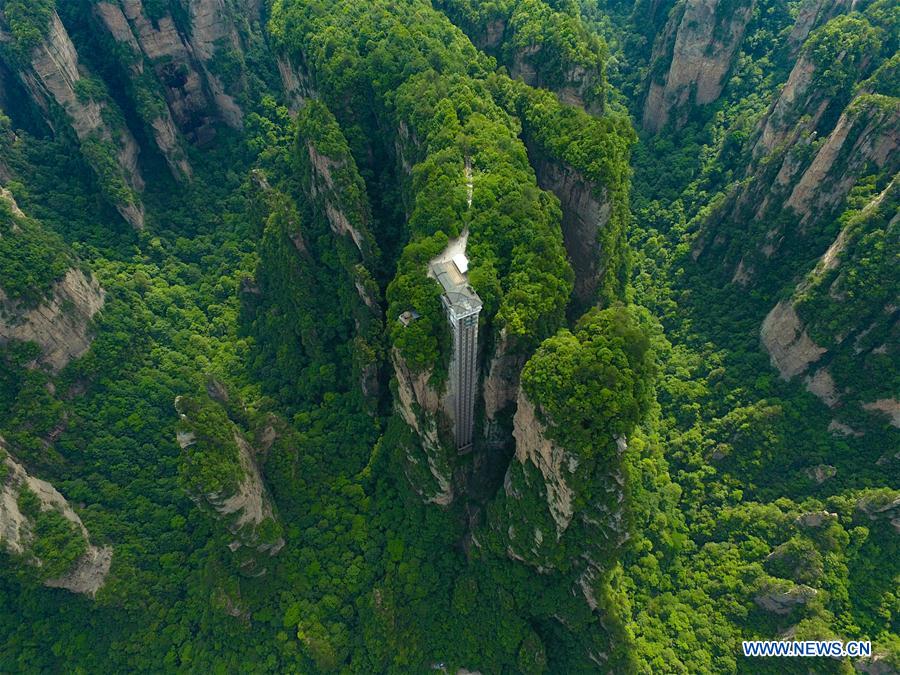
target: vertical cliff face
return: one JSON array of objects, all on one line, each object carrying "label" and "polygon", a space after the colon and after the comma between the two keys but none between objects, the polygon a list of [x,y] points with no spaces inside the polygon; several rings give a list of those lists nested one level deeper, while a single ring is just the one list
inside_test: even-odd
[{"label": "vertical cliff face", "polygon": [[101,23],[128,53],[124,58],[131,78],[135,86],[145,88],[139,94],[139,101],[144,101],[144,105],[139,105],[139,113],[152,131],[153,138],[158,149],[166,160],[173,175],[178,180],[189,180],[192,175],[192,169],[181,146],[181,138],[170,111],[161,95],[158,84],[148,76],[141,47],[133,32],[128,20],[119,5],[106,2],[101,2],[94,5],[94,11]]},{"label": "vertical cliff face", "polygon": [[56,12],[51,13],[45,26],[38,26],[41,38],[27,41],[16,35],[6,23],[4,17],[0,17],[0,40],[4,45],[0,55],[12,71],[16,73],[34,101],[44,113],[47,123],[54,128],[57,117],[52,110],[61,109],[65,120],[78,138],[83,153],[97,175],[99,184],[106,198],[133,227],[143,227],[144,213],[138,194],[143,188],[143,179],[138,167],[138,144],[122,120],[121,113],[107,96],[97,92],[97,84],[79,62],[77,51]]},{"label": "vertical cliff face", "polygon": [[45,586],[64,589],[93,597],[103,585],[109,572],[113,552],[111,547],[98,547],[91,544],[88,531],[67,500],[49,483],[30,475],[24,467],[10,455],[4,439],[0,437],[0,542],[13,557],[31,568]]},{"label": "vertical cliff face", "polygon": [[843,225],[837,237],[812,270],[796,287],[789,298],[781,301],[770,311],[763,324],[761,334],[762,343],[783,378],[803,377],[806,388],[831,407],[850,402],[861,404],[863,409],[886,414],[890,422],[896,425],[896,392],[891,389],[897,361],[897,334],[900,329],[900,314],[896,302],[900,287],[900,277],[891,253],[900,246],[900,188],[895,177],[888,186],[860,209],[848,211],[840,218]]},{"label": "vertical cliff face", "polygon": [[365,185],[346,141],[333,115],[323,103],[310,99],[298,110],[297,121],[300,137],[300,160],[303,172],[303,187],[316,219],[326,223],[334,237],[343,273],[357,297],[352,303],[355,334],[354,363],[361,389],[373,406],[379,391],[378,372],[382,358],[381,339],[383,327],[382,295],[373,275],[379,263],[380,255],[372,230],[372,214]]},{"label": "vertical cliff face", "polygon": [[447,16],[464,30],[475,45],[496,57],[508,70],[511,76],[531,86],[548,89],[556,93],[564,103],[580,107],[593,114],[603,114],[606,84],[605,67],[607,52],[606,44],[583,26],[578,12],[559,10],[552,3],[536,0],[494,4],[485,10],[464,0],[441,0],[437,5]]},{"label": "vertical cliff face", "polygon": [[[756,283],[755,276],[760,268],[790,268],[791,251],[817,240],[822,254],[827,244],[821,244],[821,231],[839,212],[848,194],[861,178],[878,173],[890,175],[900,167],[896,151],[898,144],[898,100],[889,83],[893,78],[890,60],[866,79],[879,64],[880,30],[863,16],[840,16],[812,33],[783,88],[759,123],[749,143],[751,159],[742,181],[735,185],[719,208],[705,222],[694,249],[695,258],[714,257],[734,282],[746,285]],[[747,227],[738,235],[729,224],[746,223]]]},{"label": "vertical cliff face", "polygon": [[655,133],[672,121],[676,127],[683,125],[694,108],[714,102],[721,93],[753,11],[753,0],[730,3],[718,0],[687,0],[673,8],[666,26],[655,42],[651,59],[649,88],[645,99],[642,120],[645,129]]},{"label": "vertical cliff face", "polygon": [[603,264],[599,238],[600,233],[609,227],[612,210],[610,195],[602,186],[594,186],[578,169],[559,161],[554,161],[535,147],[531,153],[532,161],[539,184],[542,188],[552,192],[560,199],[563,215],[562,228],[566,249],[575,274],[575,297],[583,304],[589,304],[596,295],[602,277],[606,270],[600,268]]},{"label": "vertical cliff face", "polygon": [[155,85],[162,92],[169,113],[159,110],[158,117],[147,121],[153,126],[158,144],[163,148],[167,142],[168,118],[192,142],[204,142],[212,133],[212,124],[221,122],[235,129],[243,127],[243,112],[239,100],[247,88],[244,59],[251,23],[260,20],[260,6],[254,2],[239,3],[233,6],[222,0],[185,0],[182,7],[187,25],[178,22],[170,11],[150,13],[140,0],[106,0],[95,5],[95,15],[115,40],[131,52],[129,67],[137,74],[152,73],[144,82],[145,86]]},{"label": "vertical cliff face", "polygon": [[621,298],[627,276],[628,260],[625,233],[630,214],[629,201],[630,179],[629,160],[631,144],[637,139],[628,118],[611,113],[598,120],[576,109],[561,105],[549,94],[519,87],[510,106],[522,120],[522,135],[540,187],[553,193],[559,199],[562,212],[562,229],[566,251],[574,272],[574,296],[581,309],[596,303],[609,304]]},{"label": "vertical cliff face", "polygon": [[242,416],[246,414],[239,401],[232,400],[222,384],[211,380],[206,394],[195,398],[179,397],[174,404],[180,416],[177,439],[183,451],[182,476],[186,488],[195,501],[222,522],[233,537],[228,546],[237,555],[242,571],[253,576],[260,576],[266,573],[265,557],[276,555],[284,545],[280,526],[258,464],[258,456],[266,450],[277,437],[277,431],[257,428],[242,429],[228,415]]},{"label": "vertical cliff face", "polygon": [[[72,360],[85,354],[93,341],[92,320],[104,305],[105,292],[94,277],[75,266],[76,260],[64,244],[44,231],[40,223],[27,218],[6,188],[0,189],[0,261],[0,346],[10,341],[33,342],[40,348],[37,363],[52,372],[57,373]],[[43,246],[40,259],[28,254],[36,248],[36,241]]]},{"label": "vertical cliff face", "polygon": [[413,372],[396,349],[390,354],[397,384],[396,409],[413,434],[413,438],[408,438],[404,446],[407,463],[406,472],[412,486],[426,502],[444,506],[450,505],[456,496],[450,459],[451,455],[450,442],[439,430],[447,414],[445,402],[441,394],[430,385],[431,371]]},{"label": "vertical cliff face", "polygon": [[799,11],[787,42],[789,56],[795,57],[811,32],[826,23],[835,16],[855,10],[861,3],[857,0],[807,0],[800,6]]},{"label": "vertical cliff face", "polygon": [[[627,448],[625,436],[649,406],[653,366],[647,337],[639,326],[637,315],[622,307],[589,313],[572,334],[565,330],[545,342],[525,367],[514,420],[515,456],[508,469],[502,490],[490,507],[489,532],[480,536],[486,543],[542,573],[555,575],[567,582],[594,610],[598,605],[597,596],[629,535],[625,505],[625,476],[621,457]],[[604,400],[624,403],[618,413],[605,409]]]},{"label": "vertical cliff face", "polygon": [[96,280],[78,269],[69,269],[63,278],[55,282],[47,298],[36,307],[26,308],[19,302],[9,298],[0,285],[0,345],[10,340],[35,343],[41,348],[40,363],[53,372],[58,372],[71,360],[86,353],[92,341],[91,320],[104,304],[105,293]]}]

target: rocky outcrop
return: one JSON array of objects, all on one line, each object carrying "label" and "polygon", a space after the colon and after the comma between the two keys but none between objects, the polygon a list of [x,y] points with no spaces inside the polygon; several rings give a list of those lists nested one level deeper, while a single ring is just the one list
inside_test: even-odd
[{"label": "rocky outcrop", "polygon": [[439,423],[442,415],[446,416],[447,409],[441,396],[429,383],[431,372],[414,373],[397,350],[393,348],[391,356],[397,383],[396,407],[402,418],[413,432],[415,437],[406,453],[410,467],[415,468],[415,476],[408,472],[412,487],[428,501],[445,507],[454,500],[453,473],[450,465],[448,445],[442,442],[439,433]]},{"label": "rocky outcrop", "polygon": [[888,490],[879,490],[858,500],[856,509],[870,521],[884,521],[889,522],[895,533],[900,534],[900,492]]},{"label": "rocky outcrop", "polygon": [[[98,547],[91,544],[88,531],[67,500],[49,483],[30,475],[24,467],[9,454],[5,441],[0,437],[0,542],[13,556],[36,568],[45,586],[64,589],[93,597],[103,585],[110,570],[113,552],[111,547]],[[80,552],[74,562],[62,561],[66,568],[61,575],[46,578],[45,570],[51,563],[35,556],[34,546],[42,531],[41,520],[60,516],[69,526],[69,537],[75,541]],[[54,539],[59,539],[57,527]],[[23,492],[30,500],[23,499]]]},{"label": "rocky outcrop", "polygon": [[[598,463],[595,457],[588,459],[568,450],[555,441],[525,393],[520,390],[514,424],[516,451],[506,475],[502,491],[502,509],[497,512],[492,526],[505,543],[507,555],[532,566],[543,574],[566,569],[572,576],[573,584],[582,591],[587,602],[596,606],[594,582],[604,579],[610,563],[629,537],[624,509],[625,479],[619,461],[627,446],[624,438],[609,439],[613,461]],[[582,497],[588,485],[594,486],[592,499],[585,503]]]},{"label": "rocky outcrop", "polygon": [[[794,259],[782,251],[800,247],[838,215],[852,189],[862,177],[880,171],[890,174],[900,169],[900,131],[900,100],[878,92],[891,89],[883,82],[892,78],[866,77],[879,64],[878,45],[872,25],[858,16],[839,16],[810,36],[779,95],[775,98],[747,145],[752,157],[741,180],[703,223],[693,251],[696,260],[705,256],[716,263],[735,284],[755,285],[759,268],[787,276]],[[741,223],[741,236],[734,232],[734,223]]]},{"label": "rocky outcrop", "polygon": [[590,304],[596,293],[599,282],[604,273],[598,237],[601,231],[608,226],[613,208],[607,190],[590,182],[575,168],[558,161],[553,161],[535,149],[529,148],[536,177],[541,188],[552,192],[559,198],[563,213],[562,229],[566,250],[575,275],[574,295],[584,305]]},{"label": "rocky outcrop", "polygon": [[0,286],[0,344],[13,340],[36,343],[41,349],[40,364],[53,372],[58,372],[74,358],[80,357],[89,349],[92,339],[92,319],[103,306],[105,293],[93,276],[87,276],[82,270],[73,268],[68,271],[62,279],[54,283],[48,298],[35,308],[23,308],[19,302],[10,300]]},{"label": "rocky outcrop", "polygon": [[483,383],[484,417],[485,436],[490,444],[502,444],[508,437],[508,430],[501,428],[501,415],[515,403],[518,394],[520,374],[527,360],[527,355],[514,350],[512,342],[504,328],[495,339],[494,350],[488,363]]},{"label": "rocky outcrop", "polygon": [[900,429],[900,401],[893,398],[885,398],[862,404],[863,409],[880,412],[889,419],[891,425]]},{"label": "rocky outcrop", "polygon": [[224,524],[234,537],[228,546],[234,553],[245,547],[249,554],[239,556],[243,572],[256,576],[266,574],[261,555],[274,557],[285,544],[274,508],[256,459],[259,453],[270,445],[277,435],[277,430],[265,428],[251,430],[249,435],[260,447],[251,444],[247,433],[230,419],[226,411],[242,409],[240,402],[230,400],[224,386],[211,380],[206,397],[190,398],[178,397],[174,404],[180,416],[177,440],[183,452],[183,474],[191,497]]},{"label": "rocky outcrop", "polygon": [[285,95],[290,109],[296,113],[309,99],[318,99],[319,95],[313,83],[306,66],[299,55],[292,58],[285,55],[279,55],[276,59],[276,63]]},{"label": "rocky outcrop", "polygon": [[234,129],[242,128],[244,114],[239,101],[247,89],[244,58],[252,32],[251,25],[261,20],[261,8],[258,2],[248,0],[230,5],[224,0],[192,0],[184,4],[184,21],[177,20],[169,10],[160,15],[150,15],[142,0],[103,0],[94,6],[100,22],[130,53],[128,66],[135,75],[149,76],[141,81],[144,87],[153,81],[164,99],[168,110],[147,121],[154,130],[154,138],[173,168],[184,174],[183,161],[169,138],[168,123],[160,120],[171,119],[175,127],[192,142],[203,144],[213,136],[215,123],[221,122]]},{"label": "rocky outcrop", "polygon": [[[803,375],[806,387],[827,405],[836,406],[857,388],[859,381],[877,380],[876,372],[891,362],[896,351],[892,337],[898,328],[898,311],[895,305],[898,283],[895,265],[887,251],[895,249],[900,233],[900,214],[896,211],[900,198],[900,185],[894,180],[862,209],[846,214],[843,228],[812,270],[794,289],[790,298],[782,300],[770,311],[762,325],[761,342],[770,355],[772,364],[785,379]],[[882,388],[888,396],[872,401],[870,392],[861,404],[865,410],[879,409],[891,415],[893,424],[900,424],[900,414],[888,388]],[[852,437],[860,434],[854,430],[834,423],[828,427]],[[858,377],[836,382],[833,375],[855,371],[859,373]],[[830,368],[832,360],[841,364],[839,368]],[[810,336],[815,333],[820,344]]]},{"label": "rocky outcrop", "polygon": [[551,441],[546,434],[546,427],[536,418],[535,407],[520,390],[514,424],[514,436],[516,440],[516,460],[521,463],[530,462],[537,468],[543,478],[546,489],[546,503],[556,527],[557,538],[566,530],[573,516],[573,489],[569,486],[566,476],[574,473],[579,464],[579,459]]},{"label": "rocky outcrop", "polygon": [[170,111],[162,97],[157,90],[156,82],[144,77],[146,71],[142,50],[121,7],[110,2],[100,2],[94,5],[94,10],[100,21],[109,31],[117,42],[128,50],[128,66],[132,80],[138,86],[153,87],[140,93],[141,100],[152,96],[153,102],[138,107],[138,112],[145,117],[145,121],[151,130],[157,147],[166,160],[173,175],[178,180],[189,180],[192,176],[192,169],[181,146],[181,140]]},{"label": "rocky outcrop", "polygon": [[789,379],[806,371],[810,365],[820,359],[828,351],[812,341],[790,301],[780,301],[767,316],[762,325],[761,336],[763,345],[770,355],[772,364],[779,372],[783,379]]},{"label": "rocky outcrop", "polygon": [[766,611],[778,615],[788,615],[797,607],[807,604],[817,593],[816,589],[802,584],[796,585],[786,580],[771,578],[769,582],[764,583],[754,599],[757,605]]},{"label": "rocky outcrop", "polygon": [[800,7],[792,29],[787,41],[789,56],[794,58],[811,32],[839,14],[846,13],[854,10],[861,3],[857,0],[805,0]]},{"label": "rocky outcrop", "polygon": [[606,46],[584,27],[577,12],[558,11],[549,3],[539,0],[523,0],[511,3],[498,3],[489,8],[480,7],[464,0],[439,0],[435,4],[466,33],[474,45],[495,57],[507,68],[511,76],[531,86],[554,91],[563,103],[580,107],[592,114],[600,115],[604,112],[606,83],[605,74]]},{"label": "rocky outcrop", "polygon": [[191,29],[189,42],[195,55],[203,66],[207,86],[223,121],[233,128],[242,128],[243,112],[219,75],[214,72],[213,60],[225,52],[240,53],[242,45],[236,27],[224,0],[193,0],[189,5]]},{"label": "rocky outcrop", "polygon": [[[335,173],[348,170],[346,163],[350,159],[340,160],[332,159],[319,152],[312,142],[307,142],[306,146],[311,170],[311,195],[314,199],[321,198],[324,212],[332,231],[339,236],[349,236],[361,254],[367,253],[372,244],[368,230],[368,209],[361,204],[346,204],[347,193],[343,189],[346,185],[335,186]],[[359,222],[351,223],[350,216],[358,216]],[[351,169],[356,172],[355,166]]]},{"label": "rocky outcrop", "polygon": [[656,133],[671,122],[680,127],[694,108],[712,103],[719,97],[753,11],[753,0],[730,3],[720,0],[687,0],[672,10],[668,23],[654,45],[651,61],[651,78],[643,109],[643,128]]},{"label": "rocky outcrop", "polygon": [[795,184],[785,204],[799,216],[801,227],[809,224],[814,217],[824,213],[830,213],[844,199],[863,171],[871,171],[873,167],[893,173],[900,169],[900,100],[886,97],[864,95],[856,99],[841,116],[837,124],[809,166]]},{"label": "rocky outcrop", "polygon": [[[109,115],[114,108],[112,101],[93,92],[96,86],[79,62],[77,51],[58,16],[54,11],[43,36],[31,50],[27,62],[7,64],[17,75],[35,103],[44,111],[46,120],[52,128],[57,117],[51,110],[57,107],[65,113],[64,119],[68,122],[81,144],[83,153],[97,174],[103,194],[117,209],[124,219],[137,228],[143,227],[144,218],[143,207],[137,195],[143,188],[143,180],[138,167],[138,144],[125,124],[112,121],[121,118],[121,114]],[[14,39],[8,31],[4,21],[0,21],[0,42],[11,43]]]}]

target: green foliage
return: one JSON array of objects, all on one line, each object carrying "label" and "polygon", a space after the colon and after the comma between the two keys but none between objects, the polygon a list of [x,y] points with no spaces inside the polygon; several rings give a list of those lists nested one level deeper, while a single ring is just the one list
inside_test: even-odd
[{"label": "green foliage", "polygon": [[10,47],[16,59],[21,62],[27,62],[31,52],[42,40],[47,35],[51,18],[55,12],[56,0],[4,0],[0,6],[12,36],[12,43]]},{"label": "green foliage", "polygon": [[804,45],[804,49],[816,66],[815,77],[816,87],[826,95],[833,95],[846,90],[848,86],[855,82],[863,59],[880,50],[881,42],[878,33],[865,18],[851,15],[842,15],[834,19],[813,33]]},{"label": "green foliage", "polygon": [[87,544],[81,530],[53,507],[43,509],[39,497],[26,486],[22,485],[17,499],[19,510],[31,521],[29,529],[32,541],[25,555],[35,560],[38,567],[38,577],[42,580],[57,578],[69,571],[76,560],[85,553]]},{"label": "green foliage", "polygon": [[193,434],[195,441],[185,449],[185,459],[181,475],[187,489],[191,492],[199,495],[214,494],[227,496],[236,492],[244,473],[240,460],[240,453],[235,436],[238,432],[231,423],[224,409],[209,398],[200,399],[180,397],[177,404],[179,413],[183,416],[178,429],[181,434]]},{"label": "green foliage", "polygon": [[606,446],[610,436],[627,436],[645,414],[653,397],[653,377],[655,368],[647,330],[641,326],[640,314],[634,309],[619,306],[600,311],[592,311],[580,320],[574,334],[566,330],[545,341],[526,365],[522,375],[522,385],[530,400],[537,406],[550,425],[551,435],[565,447],[588,457]]},{"label": "green foliage", "polygon": [[92,136],[83,140],[81,144],[81,150],[88,162],[97,174],[98,184],[103,195],[113,205],[132,205],[137,203],[137,197],[134,191],[127,183],[117,160],[117,151],[115,145],[110,141],[106,141],[96,136]]},{"label": "green foliage", "polygon": [[14,213],[12,203],[6,198],[0,197],[0,286],[9,300],[22,302],[26,308],[35,306],[48,296],[54,282],[62,278],[73,263],[73,257],[60,237],[34,220]]}]

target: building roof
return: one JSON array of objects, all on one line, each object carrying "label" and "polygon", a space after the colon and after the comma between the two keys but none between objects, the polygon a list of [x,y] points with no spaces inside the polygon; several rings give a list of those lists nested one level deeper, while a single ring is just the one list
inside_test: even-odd
[{"label": "building roof", "polygon": [[469,263],[465,251],[469,232],[466,230],[457,238],[449,241],[445,250],[429,262],[428,269],[428,274],[439,282],[444,290],[442,298],[449,311],[457,317],[470,315],[482,309],[482,302],[475,291],[468,282],[467,274]]}]

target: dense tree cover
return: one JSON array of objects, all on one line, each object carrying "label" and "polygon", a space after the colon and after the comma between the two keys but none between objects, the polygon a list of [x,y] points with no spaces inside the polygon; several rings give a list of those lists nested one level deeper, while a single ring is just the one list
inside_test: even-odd
[{"label": "dense tree cover", "polygon": [[495,93],[507,108],[517,114],[522,124],[522,134],[537,162],[547,158],[575,171],[586,180],[599,204],[609,205],[609,218],[597,228],[595,251],[598,258],[596,299],[604,305],[623,299],[630,271],[629,256],[625,240],[630,217],[629,196],[631,170],[628,163],[631,148],[636,139],[629,120],[623,113],[611,112],[599,118],[592,117],[577,108],[561,104],[550,93],[512,82],[502,76],[495,79]]},{"label": "dense tree cover", "polygon": [[496,56],[515,76],[524,78],[528,83],[558,92],[597,112],[603,111],[606,94],[605,67],[608,56],[606,44],[600,36],[587,30],[581,21],[577,2],[546,2],[539,0],[488,2],[473,2],[469,0],[443,0],[435,4],[466,32],[477,46]]},{"label": "dense tree cover", "polygon": [[9,300],[31,306],[38,304],[50,291],[54,282],[62,278],[73,262],[73,257],[60,237],[52,231],[42,227],[37,221],[14,213],[14,202],[0,195],[0,280],[0,288]]},{"label": "dense tree cover", "polygon": [[[900,243],[896,215],[899,203],[897,181],[895,177],[882,194],[873,195],[874,179],[856,187],[851,200],[853,204],[841,217],[841,231],[838,242],[832,246],[839,265],[818,264],[799,288],[795,296],[797,311],[807,325],[812,339],[832,352],[829,370],[849,396],[865,402],[890,397],[899,385],[896,358],[893,353],[897,330],[890,306],[900,290],[896,252]],[[861,351],[868,352],[861,377],[858,358]],[[863,334],[857,326],[865,326]]]},{"label": "dense tree cover", "polygon": [[580,456],[589,459],[592,452],[600,450],[601,439],[628,435],[645,414],[653,397],[653,381],[654,367],[649,338],[636,320],[633,312],[621,306],[605,310],[590,312],[579,321],[574,334],[566,330],[545,341],[523,370],[522,386],[531,401],[538,406],[550,427],[550,435],[565,448],[578,452]]},{"label": "dense tree cover", "polygon": [[37,577],[41,580],[57,578],[69,571],[74,563],[86,551],[86,543],[81,531],[78,527],[53,508],[43,509],[39,497],[26,486],[21,488],[17,499],[19,510],[30,522],[28,537],[34,537],[25,555],[26,564],[37,565]]},{"label": "dense tree cover", "polygon": [[[272,31],[280,42],[308,64],[330,103],[345,121],[371,105],[355,106],[347,102],[376,100],[374,112],[381,124],[397,130],[404,155],[413,163],[411,184],[405,198],[409,212],[409,243],[398,263],[398,273],[387,292],[389,318],[413,308],[422,317],[406,329],[392,320],[391,339],[412,369],[434,368],[448,338],[435,283],[426,276],[426,262],[467,226],[470,232],[471,281],[487,306],[486,320],[497,316],[496,327],[521,338],[526,349],[559,327],[572,282],[558,229],[559,207],[538,189],[514,123],[494,102],[485,86],[491,63],[437,13],[420,3],[387,7],[377,2],[343,14],[328,11],[329,3],[276,3],[273,8]],[[468,161],[474,174],[472,206],[467,207],[465,166]],[[333,36],[349,31],[365,37],[358,41],[337,41]],[[329,54],[323,51],[325,40],[331,40]]]},{"label": "dense tree cover", "polygon": [[[270,96],[247,108],[246,129],[192,155],[196,178],[179,188],[156,156],[146,153],[148,231],[136,234],[109,208],[96,175],[64,136],[43,138],[23,127],[1,156],[14,179],[5,185],[47,234],[32,253],[0,247],[0,270],[24,269],[16,255],[33,256],[37,287],[52,280],[54,251],[69,249],[94,270],[109,294],[91,351],[56,376],[31,367],[35,345],[0,346],[0,432],[30,469],[52,482],[75,505],[96,544],[114,546],[112,574],[96,601],[42,587],[7,554],[0,554],[0,671],[423,672],[438,663],[488,672],[840,672],[846,661],[752,662],[738,656],[740,639],[776,636],[870,638],[896,662],[898,553],[890,506],[896,498],[897,431],[872,411],[827,408],[796,383],[780,381],[758,343],[758,324],[783,288],[779,279],[752,291],[727,286],[690,256],[691,233],[716,197],[745,171],[750,132],[790,67],[782,49],[791,14],[782,3],[760,3],[721,103],[701,113],[683,132],[636,141],[634,218],[628,218],[628,150],[636,140],[623,115],[588,116],[507,78],[426,2],[284,1],[273,4],[272,39],[309,71],[322,100],[303,106],[295,120]],[[523,383],[557,441],[597,460],[580,487],[589,506],[622,512],[627,541],[617,548],[582,522],[557,549],[539,471],[530,472],[532,498],[517,514],[545,534],[546,559],[567,571],[544,574],[507,553],[508,530],[490,527],[502,497],[491,493],[447,509],[421,502],[407,453],[415,434],[390,410],[391,389],[364,396],[359,377],[381,358],[379,311],[386,291],[391,338],[422,369],[440,362],[448,347],[437,293],[422,265],[468,226],[473,283],[485,300],[490,327],[516,330],[533,352]],[[176,396],[198,401],[211,451],[234,457],[228,431],[272,442],[257,456],[286,543],[261,577],[246,576],[223,523],[193,503],[184,487],[186,455],[177,444]],[[603,301],[626,297],[650,309],[611,307],[569,324],[564,313],[573,281],[561,247],[559,203],[537,188],[526,147],[539,146],[618,196],[607,251],[617,251],[604,280]],[[845,229],[849,303],[869,284],[879,299],[890,297],[893,230],[887,209],[864,210],[890,177],[866,178],[820,238],[827,244]],[[629,97],[650,49],[627,7],[586,2],[582,8],[597,30],[618,31],[610,77]],[[824,299],[833,279],[827,274],[810,285],[797,310],[824,317],[817,337],[824,341],[847,317]],[[335,233],[326,203],[368,229],[381,255]],[[765,611],[756,598],[798,588],[807,599],[782,616]],[[603,571],[587,584],[598,606],[592,610],[577,579],[584,545]],[[337,190],[316,193],[311,148],[327,159]],[[240,410],[207,400],[208,374],[219,377]],[[76,549],[50,525],[48,559],[68,560]],[[870,82],[889,96],[893,72],[886,61]],[[396,313],[418,307],[424,318],[400,333]],[[865,436],[841,436],[826,430],[835,416]],[[624,507],[615,501],[612,470],[620,471]],[[658,365],[655,402],[649,390],[652,352]],[[788,272],[807,276],[813,251]],[[210,468],[213,482],[229,472],[227,461]],[[467,206],[467,164],[473,173],[472,207]],[[123,105],[125,123],[139,129],[140,121]],[[613,433],[627,435],[626,450],[610,439]],[[480,469],[463,456],[459,473]],[[548,3],[571,16],[573,3]],[[633,252],[618,242],[626,228]],[[819,483],[815,468],[835,473]],[[148,3],[155,17],[167,3]],[[112,86],[115,100],[131,95]]]},{"label": "dense tree cover", "polygon": [[11,50],[14,58],[20,61],[27,60],[32,50],[48,32],[51,18],[55,10],[55,0],[4,0],[0,5],[0,9],[10,29],[12,41],[4,45],[4,49]]}]

